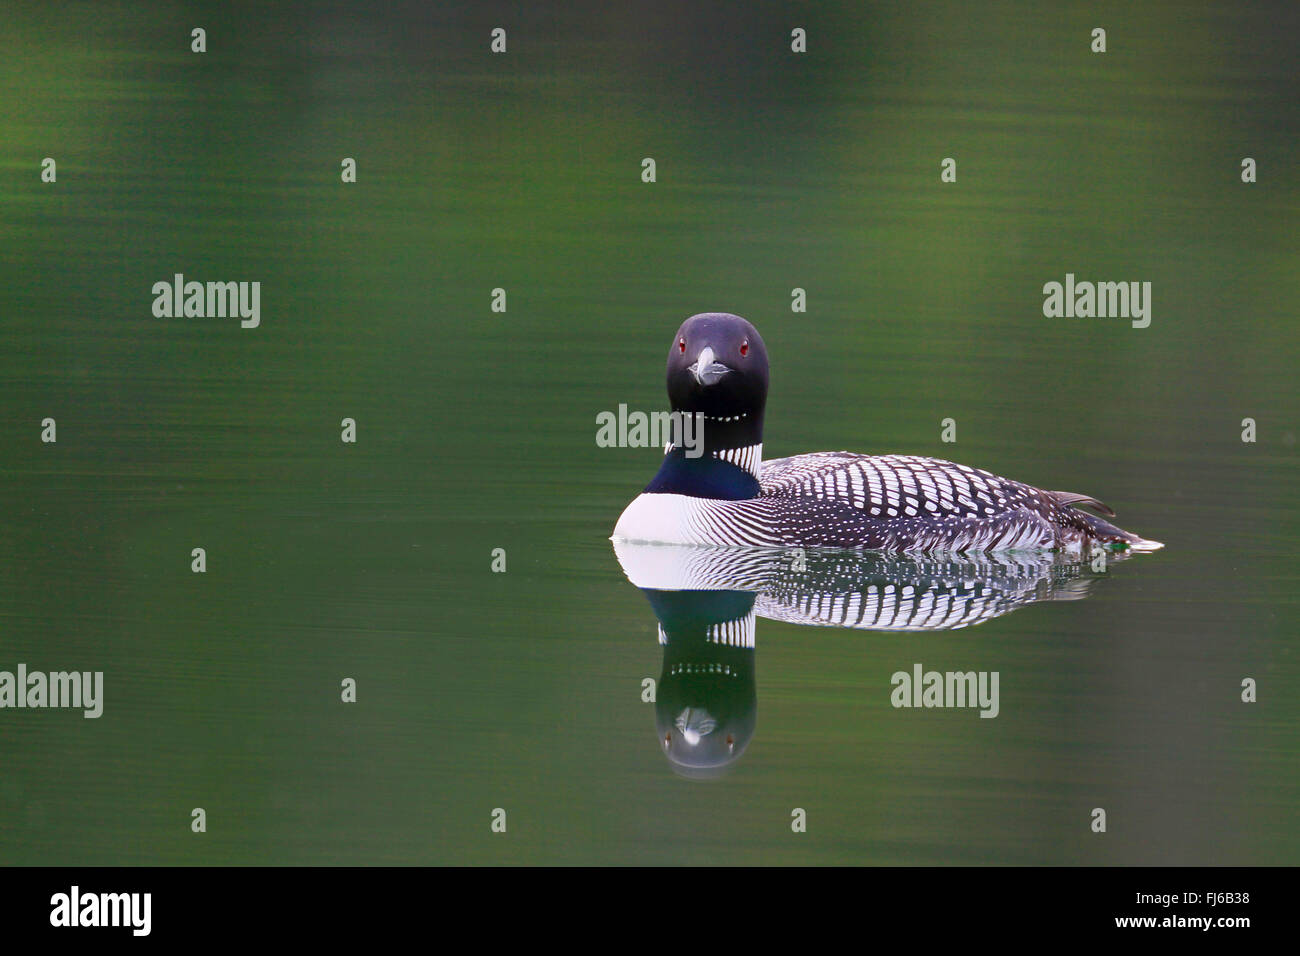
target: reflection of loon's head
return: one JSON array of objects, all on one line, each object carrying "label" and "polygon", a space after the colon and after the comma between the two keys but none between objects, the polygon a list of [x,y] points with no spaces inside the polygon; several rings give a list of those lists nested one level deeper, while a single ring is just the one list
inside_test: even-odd
[{"label": "reflection of loon's head", "polygon": [[743,753],[753,735],[756,724],[756,696],[753,677],[751,649],[749,666],[741,668],[715,661],[677,662],[675,675],[667,666],[659,688],[656,706],[656,722],[661,748],[675,771],[685,776],[697,779],[719,776]]},{"label": "reflection of loon's head", "polygon": [[663,669],[656,693],[656,727],[662,751],[676,772],[694,779],[719,775],[743,753],[754,733],[757,707],[753,644],[754,622],[752,593],[736,591],[649,591],[644,591],[660,621],[660,637],[664,655]]},{"label": "reflection of loon's head", "polygon": [[[658,620],[664,667],[656,693],[656,724],[659,746],[677,773],[694,778],[718,776],[742,754],[755,731],[757,706],[754,661],[754,624],[756,616],[798,624],[880,631],[940,631],[977,625],[1039,600],[1072,600],[1084,597],[1094,576],[1087,575],[1087,564],[1056,554],[963,555],[946,558],[854,552],[718,548],[640,544],[615,539],[614,549],[628,578],[648,599]],[[1106,560],[1124,560],[1121,553]]]}]

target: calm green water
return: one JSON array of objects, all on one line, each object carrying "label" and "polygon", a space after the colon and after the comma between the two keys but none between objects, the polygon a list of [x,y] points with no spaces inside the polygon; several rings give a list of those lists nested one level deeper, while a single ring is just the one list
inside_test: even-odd
[{"label": "calm green water", "polygon": [[[0,863],[218,863],[1295,863],[1300,856],[1297,432],[1298,427],[1296,5],[972,4],[851,5],[539,11],[238,6],[219,18],[104,4],[7,10],[0,36],[0,668],[103,670],[105,713],[0,710]],[[774,361],[765,450],[772,457],[828,449],[941,455],[1039,485],[1095,494],[1118,509],[1120,524],[1168,545],[1084,577],[1083,600],[1032,602],[966,630],[890,633],[758,620],[752,660],[757,726],[745,752],[719,780],[683,779],[665,759],[642,683],[665,665],[651,604],[625,576],[607,538],[621,509],[656,469],[655,450],[597,448],[597,412],[664,407],[662,356],[679,321],[704,310],[738,311],[761,328]],[[1001,714],[892,708],[890,675],[918,664],[1001,673]],[[153,317],[151,285],[178,272],[198,280],[261,281],[261,322]],[[1043,283],[1079,279],[1152,282],[1152,323],[1043,317]],[[487,52],[494,25],[508,28],[508,54]],[[788,52],[794,25],[808,28],[808,55]],[[1092,26],[1108,28],[1108,53],[1088,52]],[[191,27],[208,28],[208,53],[189,53]],[[1108,833],[1089,832],[1092,807],[1108,810]],[[940,159],[957,159],[958,182],[940,183]],[[1242,678],[1258,680],[1258,703],[1240,703]],[[342,158],[357,158],[358,182],[340,183]],[[1244,156],[1258,161],[1258,183],[1239,181]],[[207,810],[207,833],[190,832],[191,808]],[[792,288],[807,289],[808,312],[790,312]],[[357,680],[358,702],[340,703],[342,678]],[[44,156],[57,159],[57,183],[39,181]],[[339,441],[343,417],[357,420],[357,443]],[[193,547],[206,548],[207,573],[190,572]],[[657,183],[639,180],[645,156],[657,159]],[[57,444],[40,442],[45,417],[57,419]],[[807,833],[790,832],[794,807],[807,810]],[[496,807],[508,811],[508,833],[490,832]],[[1244,417],[1257,420],[1258,442],[1240,441]],[[940,442],[940,420],[952,417],[958,442]],[[489,309],[495,287],[507,289],[507,312]]]}]

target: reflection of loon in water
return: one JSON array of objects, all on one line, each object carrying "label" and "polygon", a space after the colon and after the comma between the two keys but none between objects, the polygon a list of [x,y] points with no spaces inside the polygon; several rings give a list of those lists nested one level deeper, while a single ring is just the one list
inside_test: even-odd
[{"label": "reflection of loon in water", "polygon": [[[614,542],[616,554],[629,580],[644,592],[659,622],[659,639],[665,656],[656,695],[656,721],[662,750],[676,771],[691,777],[713,776],[741,756],[756,727],[755,622],[758,617],[799,624],[890,631],[950,630],[976,625],[1034,602],[1083,599],[1093,579],[1086,564],[1059,554],[981,554],[940,560],[865,552],[735,549]],[[1111,564],[1128,557],[1122,553],[1107,555]]]}]

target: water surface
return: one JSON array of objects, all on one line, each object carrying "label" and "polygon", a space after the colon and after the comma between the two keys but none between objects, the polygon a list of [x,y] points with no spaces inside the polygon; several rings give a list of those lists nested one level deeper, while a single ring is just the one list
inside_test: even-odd
[{"label": "water surface", "polygon": [[[1207,864],[1296,863],[1299,846],[1297,462],[1296,11],[1294,4],[1038,8],[1010,2],[801,8],[811,52],[792,56],[784,7],[460,11],[417,3],[358,13],[331,6],[253,6],[205,16],[210,52],[188,52],[192,14],[101,4],[13,11],[1,39],[0,239],[0,666],[105,671],[105,716],[29,711],[0,713],[0,861],[7,863],[860,863]],[[596,447],[598,412],[663,408],[663,354],[679,321],[706,309],[743,313],[762,330],[774,365],[765,449],[771,458],[819,449],[940,455],[1041,486],[1095,494],[1165,550],[1091,572],[1085,600],[1033,602],[969,628],[904,634],[761,620],[752,659],[758,719],[746,752],[717,780],[683,779],[665,760],[641,682],[662,672],[655,617],[606,540],[621,509],[655,472],[656,451]],[[890,675],[915,665],[1000,672],[1000,715],[892,708]],[[152,317],[150,286],[174,275],[262,282],[262,323]],[[1153,282],[1153,324],[1043,318],[1041,288],[1065,277]],[[507,56],[486,50],[495,16],[510,29]],[[1102,19],[1110,52],[1090,54],[1087,34]],[[1240,183],[1241,157],[1258,159],[1259,183]],[[58,159],[57,184],[39,182],[42,157]],[[1259,703],[1239,702],[1244,677],[1259,681]],[[190,833],[191,808],[207,809],[208,833]],[[944,156],[958,159],[958,182],[939,182]],[[58,444],[39,442],[43,418],[57,419]],[[1089,831],[1092,808],[1107,808],[1107,834]],[[339,702],[342,678],[358,681],[357,704]],[[344,416],[358,421],[356,445],[338,440]],[[657,159],[658,183],[639,181],[643,157]],[[346,156],[358,159],[358,182],[339,182]],[[202,546],[208,572],[191,574],[190,549]],[[495,807],[508,810],[508,833],[490,832]],[[807,289],[808,312],[790,312],[794,287]],[[507,289],[508,312],[490,311],[492,289]],[[808,811],[807,833],[790,832],[794,807]],[[957,443],[940,442],[942,419],[956,419]],[[1258,442],[1240,441],[1245,417],[1257,420]]]}]

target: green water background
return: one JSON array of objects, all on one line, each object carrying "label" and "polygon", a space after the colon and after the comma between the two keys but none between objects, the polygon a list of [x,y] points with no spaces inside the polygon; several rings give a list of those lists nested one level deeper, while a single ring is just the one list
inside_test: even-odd
[{"label": "green water background", "polygon": [[[1294,863],[1298,860],[1297,553],[1297,56],[1296,4],[994,3],[515,7],[74,4],[6,7],[0,43],[0,668],[104,670],[105,714],[0,711],[0,863],[213,863]],[[654,449],[598,449],[594,416],[602,410],[663,408],[662,356],[680,319],[700,310],[738,311],[760,326],[774,361],[765,448],[769,457],[826,449],[941,455],[1039,485],[1096,494],[1166,550],[1113,567],[1085,602],[1036,605],[971,630],[921,635],[859,633],[758,623],[758,733],[730,775],[707,785],[676,778],[660,754],[640,680],[660,673],[653,615],[619,569],[606,539],[619,512],[657,467]],[[914,664],[1001,672],[1001,716],[893,710],[888,676]],[[1110,319],[1044,319],[1041,286],[1066,274],[1153,283],[1151,327]],[[262,282],[262,322],[153,318],[151,285],[173,276]],[[508,29],[508,54],[488,52],[491,27]],[[790,53],[791,27],[807,28],[809,53]],[[358,704],[339,703],[341,678],[358,680]],[[1108,809],[1109,833],[1089,831],[1091,808]],[[190,833],[190,808],[207,809],[208,833]],[[1260,681],[1258,704],[1238,701],[1246,676]],[[192,27],[206,27],[208,53],[189,52]],[[790,833],[791,808],[808,810],[808,833]],[[355,446],[339,442],[341,418],[359,422]],[[342,157],[358,159],[358,182],[340,183]],[[1092,27],[1108,29],[1108,52],[1089,51]],[[190,573],[191,548],[207,549],[207,574]],[[58,444],[40,442],[42,418],[58,420]],[[39,181],[44,156],[58,160],[58,183]],[[494,807],[509,811],[507,834],[489,831]],[[1240,182],[1244,156],[1258,161],[1259,182]],[[792,288],[807,289],[808,312],[790,312]],[[940,183],[940,159],[952,156],[959,180]],[[1258,421],[1258,443],[1241,442],[1242,418]],[[493,288],[507,289],[508,312],[489,310]],[[645,156],[656,158],[658,183],[640,182]],[[508,572],[490,573],[496,547],[508,552]],[[939,441],[946,417],[957,420],[957,443]]]}]

